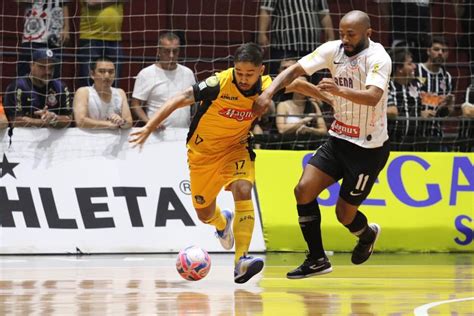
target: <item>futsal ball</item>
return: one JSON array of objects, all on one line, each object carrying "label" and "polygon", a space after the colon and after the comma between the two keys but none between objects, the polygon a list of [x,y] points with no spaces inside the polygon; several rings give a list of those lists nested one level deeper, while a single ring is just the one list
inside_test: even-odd
[{"label": "futsal ball", "polygon": [[206,250],[196,246],[189,246],[179,252],[176,263],[176,268],[181,277],[187,280],[192,281],[197,281],[205,277],[209,273],[211,266],[211,260],[209,255]]}]

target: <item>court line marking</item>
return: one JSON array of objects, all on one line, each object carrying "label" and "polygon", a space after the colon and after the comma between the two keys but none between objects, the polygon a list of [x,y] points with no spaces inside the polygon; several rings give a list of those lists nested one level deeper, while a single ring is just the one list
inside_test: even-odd
[{"label": "court line marking", "polygon": [[[326,277],[312,277],[308,278],[296,279],[298,281],[313,281],[318,279],[323,280],[368,280],[366,281],[373,280],[379,281],[388,280],[397,280],[408,281],[406,280],[415,281],[471,281],[471,279],[461,279],[439,278],[387,278],[383,278],[361,277],[330,277],[332,278]],[[287,279],[287,278],[283,276],[279,278],[265,277],[263,278],[266,280],[276,280]]]},{"label": "court line marking", "polygon": [[469,298],[464,298],[448,300],[435,302],[430,303],[419,306],[414,309],[414,315],[417,316],[429,316],[428,311],[430,308],[438,306],[443,304],[457,302],[463,301],[474,300],[474,297],[467,297]]}]

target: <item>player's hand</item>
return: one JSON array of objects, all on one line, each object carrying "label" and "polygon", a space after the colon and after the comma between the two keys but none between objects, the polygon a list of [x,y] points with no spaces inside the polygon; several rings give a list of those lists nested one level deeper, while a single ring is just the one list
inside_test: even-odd
[{"label": "player's hand", "polygon": [[134,148],[139,145],[140,150],[143,146],[143,145],[151,133],[153,131],[148,126],[144,126],[136,131],[131,133],[129,139],[129,143],[132,144],[132,148]]},{"label": "player's hand", "polygon": [[125,125],[125,120],[119,115],[115,113],[112,113],[107,119],[112,122],[112,123],[118,127],[123,125],[124,123]]},{"label": "player's hand", "polygon": [[421,111],[421,117],[426,118],[435,117],[436,115],[436,111],[434,110],[428,109],[426,109]]},{"label": "player's hand", "polygon": [[57,120],[57,115],[53,112],[48,111],[48,106],[45,106],[42,110],[38,110],[34,112],[35,115],[40,117],[41,120],[47,124],[56,120]]},{"label": "player's hand", "polygon": [[261,117],[268,109],[271,105],[272,101],[271,97],[264,93],[262,93],[255,101],[253,104],[252,111],[254,116],[257,117]]},{"label": "player's hand", "polygon": [[334,95],[337,95],[339,90],[339,86],[337,86],[333,80],[329,78],[324,78],[318,83],[317,87],[318,87],[324,92],[328,92]]}]

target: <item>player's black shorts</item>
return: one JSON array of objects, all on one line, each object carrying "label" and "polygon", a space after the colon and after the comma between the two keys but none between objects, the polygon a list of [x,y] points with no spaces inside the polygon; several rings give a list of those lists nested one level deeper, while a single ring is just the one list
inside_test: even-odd
[{"label": "player's black shorts", "polygon": [[310,159],[309,164],[313,165],[333,178],[337,181],[343,179],[339,196],[352,205],[360,205],[368,196],[375,181],[379,173],[384,167],[388,159],[390,150],[388,140],[384,143],[382,147],[374,148],[364,148],[347,141],[334,137],[330,137],[327,142],[318,148],[314,156]]}]

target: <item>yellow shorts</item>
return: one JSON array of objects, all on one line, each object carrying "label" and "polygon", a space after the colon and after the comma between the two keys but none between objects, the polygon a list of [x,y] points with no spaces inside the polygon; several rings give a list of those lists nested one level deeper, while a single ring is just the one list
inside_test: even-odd
[{"label": "yellow shorts", "polygon": [[254,162],[255,154],[244,148],[240,149],[220,155],[204,155],[188,150],[188,161],[190,172],[191,191],[193,204],[195,208],[204,208],[211,204],[224,186],[227,191],[229,185],[235,181],[240,179],[247,180],[253,184],[255,180],[255,175]]}]

